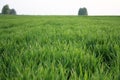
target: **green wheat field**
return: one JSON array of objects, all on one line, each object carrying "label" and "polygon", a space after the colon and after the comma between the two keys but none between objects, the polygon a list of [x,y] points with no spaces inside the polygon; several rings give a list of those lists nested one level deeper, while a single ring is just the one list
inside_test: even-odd
[{"label": "green wheat field", "polygon": [[120,17],[118,16],[100,16],[64,16],[8,16],[0,15],[0,80],[120,80]]}]

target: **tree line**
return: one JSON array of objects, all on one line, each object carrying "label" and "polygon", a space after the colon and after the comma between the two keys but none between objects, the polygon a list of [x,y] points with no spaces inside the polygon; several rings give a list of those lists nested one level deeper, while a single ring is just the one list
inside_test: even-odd
[{"label": "tree line", "polygon": [[[3,6],[1,15],[2,14],[5,14],[16,15],[16,13],[15,9],[10,9],[8,5],[4,5],[6,6]],[[82,15],[87,16],[88,15],[87,8],[83,7],[84,8],[80,8],[78,12],[78,15]]]},{"label": "tree line", "polygon": [[78,12],[78,15],[83,15],[87,16],[88,15],[87,8],[83,7],[84,8],[80,8]]},{"label": "tree line", "polygon": [[3,6],[1,14],[5,14],[16,15],[17,14],[15,10],[16,9],[11,9],[10,10],[9,5],[4,5],[6,6]]}]

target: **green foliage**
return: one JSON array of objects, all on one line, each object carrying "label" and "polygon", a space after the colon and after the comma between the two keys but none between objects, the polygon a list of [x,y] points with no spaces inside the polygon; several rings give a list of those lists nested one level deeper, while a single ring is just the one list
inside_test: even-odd
[{"label": "green foliage", "polygon": [[88,15],[87,8],[83,7],[85,8],[80,8],[78,12],[78,15]]},{"label": "green foliage", "polygon": [[2,14],[9,14],[10,10],[8,5],[4,5],[6,6],[3,6],[2,10]]},{"label": "green foliage", "polygon": [[16,15],[16,13],[15,9],[10,9],[10,13],[8,14],[15,15]]},{"label": "green foliage", "polygon": [[4,5],[6,6],[3,6],[2,10],[2,14],[5,14],[16,15],[16,13],[15,9],[10,9],[8,5]]},{"label": "green foliage", "polygon": [[120,43],[120,25],[119,20],[120,22],[120,17],[103,17],[73,16],[60,16],[62,17],[56,16],[12,16],[14,15],[8,16],[0,15],[0,70],[0,80],[15,80],[13,79],[20,80],[119,80],[120,78]]}]

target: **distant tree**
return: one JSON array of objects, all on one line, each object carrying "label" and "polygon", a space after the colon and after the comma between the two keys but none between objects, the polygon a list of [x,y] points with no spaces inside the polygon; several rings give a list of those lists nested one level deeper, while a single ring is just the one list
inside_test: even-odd
[{"label": "distant tree", "polygon": [[2,10],[2,14],[5,14],[16,15],[16,13],[15,9],[10,9],[8,5],[4,5],[6,6],[3,6]]},{"label": "distant tree", "polygon": [[83,7],[85,8],[80,8],[78,12],[78,15],[88,15],[87,8]]},{"label": "distant tree", "polygon": [[16,15],[16,13],[15,9],[10,9],[10,13],[8,14],[15,15]]},{"label": "distant tree", "polygon": [[3,6],[2,10],[2,14],[9,14],[10,10],[8,5],[4,5],[6,6]]}]

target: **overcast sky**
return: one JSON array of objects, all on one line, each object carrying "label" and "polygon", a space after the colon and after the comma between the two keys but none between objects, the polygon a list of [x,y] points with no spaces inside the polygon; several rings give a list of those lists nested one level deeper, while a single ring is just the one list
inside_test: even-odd
[{"label": "overcast sky", "polygon": [[34,15],[77,15],[78,13],[78,9],[81,7],[86,7],[88,11],[88,14],[91,15],[120,15],[120,0],[0,0],[0,12],[1,10],[3,6],[3,5],[8,4],[10,8],[14,8],[17,12],[17,14]]}]

